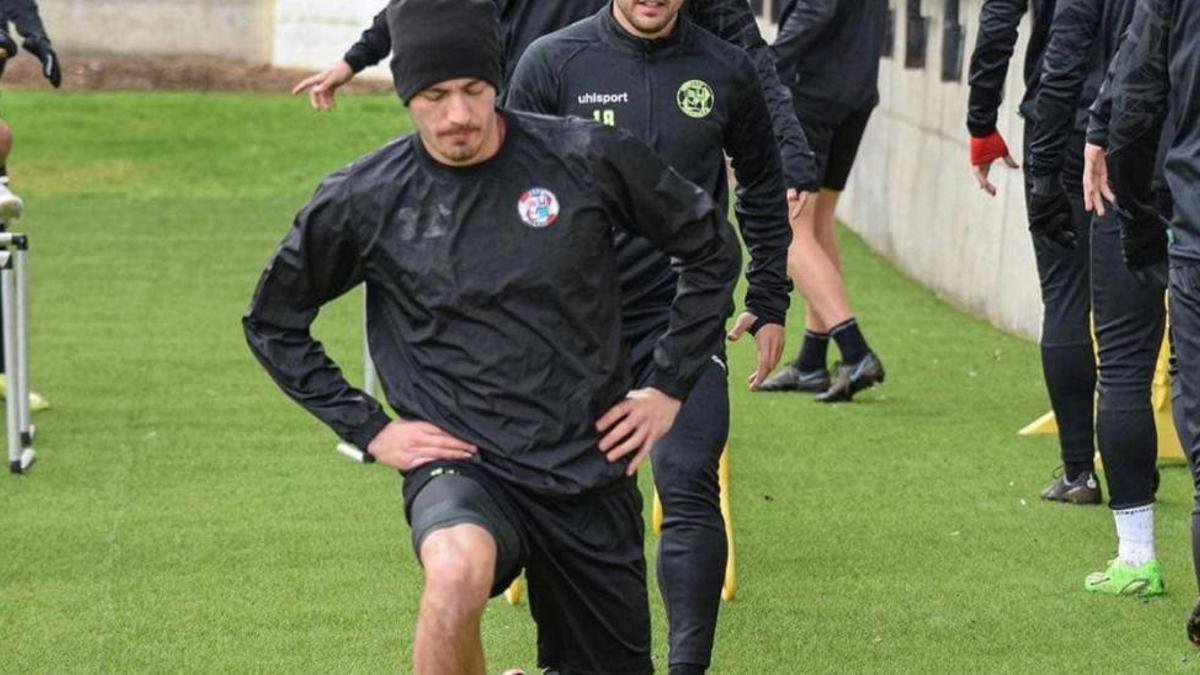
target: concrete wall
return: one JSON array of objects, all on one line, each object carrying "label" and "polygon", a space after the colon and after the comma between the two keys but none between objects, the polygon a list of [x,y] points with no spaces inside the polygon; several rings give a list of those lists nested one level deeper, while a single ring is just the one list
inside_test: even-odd
[{"label": "concrete wall", "polygon": [[256,63],[267,63],[271,60],[274,37],[275,0],[39,0],[38,4],[48,32],[58,48],[68,52],[100,52],[149,55],[189,55],[212,56]]},{"label": "concrete wall", "polygon": [[[961,0],[960,20],[967,27],[961,83],[941,81],[944,1],[923,0],[921,10],[930,19],[926,67],[918,70],[904,68],[905,35],[904,0],[895,0],[897,15],[894,56],[883,61],[880,78],[881,100],[867,131],[850,183],[840,203],[839,216],[896,265],[952,302],[981,315],[998,326],[1035,338],[1039,334],[1041,307],[1035,263],[1027,227],[1020,172],[995,167],[992,175],[1000,193],[993,198],[979,190],[969,168],[966,131],[967,69],[974,46],[981,0]],[[999,128],[1019,162],[1023,127],[1015,109],[1023,91],[1023,56],[1028,29],[1028,19],[1010,69],[1004,104],[1000,110]]]},{"label": "concrete wall", "polygon": [[[385,0],[276,0],[274,39],[272,62],[275,66],[321,69],[340,58],[349,46],[355,42],[377,13],[387,4]],[[366,70],[361,76],[391,78],[386,59],[381,65]]]}]

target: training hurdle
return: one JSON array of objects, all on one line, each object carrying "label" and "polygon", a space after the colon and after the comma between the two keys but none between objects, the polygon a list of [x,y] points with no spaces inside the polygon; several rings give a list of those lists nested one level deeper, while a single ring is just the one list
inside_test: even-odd
[{"label": "training hurdle", "polygon": [[28,313],[28,239],[25,234],[0,232],[0,291],[4,336],[4,363],[7,379],[6,425],[9,467],[11,474],[22,474],[32,465],[37,455],[32,445],[36,430],[31,422],[29,400]]}]

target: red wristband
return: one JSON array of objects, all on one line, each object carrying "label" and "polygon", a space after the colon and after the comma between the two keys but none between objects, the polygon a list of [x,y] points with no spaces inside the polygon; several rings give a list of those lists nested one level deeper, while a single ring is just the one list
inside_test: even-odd
[{"label": "red wristband", "polygon": [[994,131],[985,137],[970,137],[970,163],[974,166],[985,165],[1009,155],[1009,150],[1003,138],[998,131]]}]

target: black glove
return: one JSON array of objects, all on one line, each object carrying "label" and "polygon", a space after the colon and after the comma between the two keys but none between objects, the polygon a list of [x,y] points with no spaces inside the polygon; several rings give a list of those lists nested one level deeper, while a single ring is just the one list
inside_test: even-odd
[{"label": "black glove", "polygon": [[1076,232],[1073,217],[1073,209],[1058,176],[1035,178],[1028,196],[1027,206],[1030,230],[1036,238],[1050,242],[1061,247],[1072,249],[1076,248]]},{"label": "black glove", "polygon": [[43,36],[27,38],[22,44],[25,49],[38,58],[42,65],[43,74],[55,88],[60,87],[62,78],[59,60],[56,53],[51,46],[50,40]]},{"label": "black glove", "polygon": [[1124,209],[1118,208],[1121,230],[1121,241],[1123,258],[1126,266],[1142,285],[1167,285],[1168,235],[1168,225],[1157,213],[1151,213],[1136,215]]},{"label": "black glove", "polygon": [[7,31],[0,29],[0,52],[3,52],[2,58],[6,59],[10,59],[16,56],[18,52],[17,45]]}]

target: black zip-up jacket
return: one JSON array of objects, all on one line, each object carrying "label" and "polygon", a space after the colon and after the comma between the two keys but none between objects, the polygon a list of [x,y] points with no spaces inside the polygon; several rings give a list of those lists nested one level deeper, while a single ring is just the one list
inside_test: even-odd
[{"label": "black zip-up jacket", "polygon": [[283,390],[345,439],[364,449],[389,420],[377,401],[348,383],[309,330],[321,306],[361,283],[366,283],[369,346],[389,403],[405,419],[427,421],[481,448],[476,460],[491,473],[542,494],[576,494],[620,479],[625,463],[609,464],[597,448],[596,420],[630,390],[630,368],[621,333],[613,229],[628,226],[673,256],[680,276],[668,330],[657,342],[650,385],[682,400],[721,339],[741,254],[724,218],[704,192],[671,170],[649,148],[626,133],[581,121],[501,111],[507,123],[506,137],[496,157],[473,167],[451,168],[432,160],[415,134],[405,136],[329,177],[299,214],[264,271],[243,322],[250,348]]},{"label": "black zip-up jacket", "polygon": [[[980,15],[980,22],[975,48],[971,58],[969,70],[968,128],[971,135],[977,137],[987,137],[996,130],[997,112],[1002,99],[1008,66],[1018,38],[1018,27],[1023,16],[1030,7],[1031,0],[985,0]],[[1032,0],[1032,16],[1033,28],[1026,52],[1024,71],[1026,90],[1019,109],[1022,115],[1028,119],[1031,115],[1042,70],[1042,57],[1048,38],[1055,7],[1055,0]]]},{"label": "black zip-up jacket", "polygon": [[13,24],[22,37],[29,39],[48,39],[44,26],[40,18],[38,8],[35,0],[0,0],[0,26],[7,28],[9,22]]},{"label": "black zip-up jacket", "polygon": [[1035,182],[1045,179],[1054,180],[1061,175],[1070,138],[1082,136],[1087,130],[1090,106],[1094,103],[1132,15],[1136,0],[1061,0],[1052,23],[1049,40],[1043,56],[1043,72],[1035,101],[1035,118],[1026,161],[1028,172]]},{"label": "black zip-up jacket", "polygon": [[[725,155],[729,154],[737,180],[736,214],[750,255],[746,309],[765,322],[784,324],[791,287],[786,266],[791,234],[778,155],[765,102],[752,64],[743,51],[724,42],[682,17],[670,36],[650,41],[627,34],[607,7],[590,18],[535,41],[520,60],[506,94],[506,105],[515,109],[560,116],[572,115],[623,128],[647,143],[676,170],[706,191],[725,214],[728,201]],[[646,240],[624,233],[618,235],[618,254],[623,299],[622,308],[626,338],[632,342],[661,331],[677,284],[668,259]]]},{"label": "black zip-up jacket", "polygon": [[886,0],[789,0],[781,12],[779,30],[773,48],[781,78],[792,86],[793,95],[837,104],[844,109],[852,111],[874,106],[878,101],[878,71],[885,38],[888,8]]},{"label": "black zip-up jacket", "polygon": [[[795,114],[789,89],[781,83],[770,47],[763,40],[747,0],[687,0],[682,11],[698,25],[724,40],[745,50],[754,64],[769,107],[788,187],[811,191],[819,187],[814,156]],[[611,5],[611,0],[495,0],[504,34],[505,54],[505,88],[525,49],[538,38],[586,18]],[[380,12],[358,42],[345,54],[344,60],[357,72],[386,58],[391,51],[391,41],[385,12]]]},{"label": "black zip-up jacket", "polygon": [[[1145,20],[1134,21],[1113,67],[1111,117],[1108,128],[1108,161],[1115,191],[1122,211],[1123,226],[1152,227],[1159,222],[1152,183],[1160,133],[1166,148],[1163,172],[1173,200],[1173,214],[1169,217],[1173,236],[1169,248],[1173,264],[1200,265],[1200,192],[1195,188],[1200,171],[1200,59],[1200,6],[1192,0],[1140,0],[1146,3]],[[1164,130],[1164,120],[1169,114],[1173,123]]]}]

